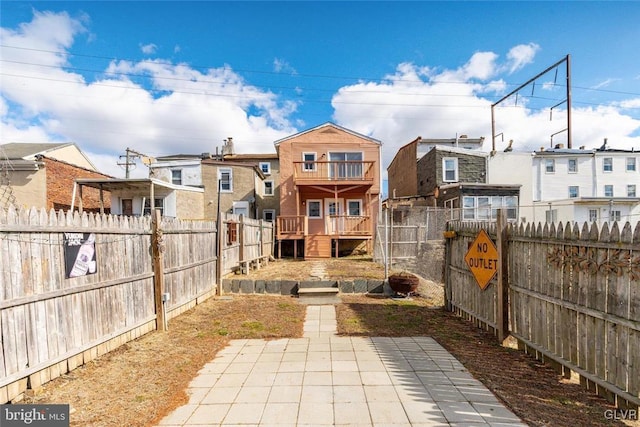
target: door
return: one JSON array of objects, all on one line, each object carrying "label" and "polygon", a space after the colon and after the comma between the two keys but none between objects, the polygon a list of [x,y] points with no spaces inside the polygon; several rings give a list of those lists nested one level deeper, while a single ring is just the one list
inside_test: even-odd
[{"label": "door", "polygon": [[344,199],[340,198],[335,199],[333,198],[326,198],[324,203],[325,209],[325,226],[327,234],[339,234],[343,228],[340,222],[342,218],[336,216],[340,216],[344,215]]},{"label": "door", "polygon": [[121,210],[122,215],[128,216],[132,216],[133,214],[133,203],[132,199],[123,199],[121,200],[122,204],[122,212]]}]

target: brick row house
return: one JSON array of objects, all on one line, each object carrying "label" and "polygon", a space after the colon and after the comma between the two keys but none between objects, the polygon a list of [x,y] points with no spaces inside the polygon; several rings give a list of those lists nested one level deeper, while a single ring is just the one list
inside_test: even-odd
[{"label": "brick row house", "polygon": [[[80,197],[74,191],[74,180],[83,178],[108,179],[109,175],[100,173],[85,154],[73,143],[47,143],[43,144],[21,143],[8,143],[0,146],[0,170],[1,178],[0,182],[1,208],[10,205],[27,208],[31,207],[60,210],[67,210],[71,208],[73,198]],[[84,195],[84,209],[90,211],[110,211],[110,203],[108,194],[103,193],[101,198],[100,189],[90,189]]]}]

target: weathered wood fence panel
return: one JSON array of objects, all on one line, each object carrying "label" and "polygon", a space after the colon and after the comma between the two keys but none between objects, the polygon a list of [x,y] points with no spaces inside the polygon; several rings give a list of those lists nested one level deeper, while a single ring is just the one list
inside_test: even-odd
[{"label": "weathered wood fence panel", "polygon": [[229,274],[243,268],[248,268],[248,265],[257,262],[267,261],[273,256],[274,246],[274,236],[273,223],[267,221],[247,218],[243,216],[230,214],[223,214],[223,229],[227,234],[223,244],[223,260],[222,275]]},{"label": "weathered wood fence panel", "polygon": [[446,219],[450,213],[448,209],[420,206],[422,207],[405,207],[385,209],[379,219],[374,246],[374,261],[381,263],[387,262],[387,266],[391,269],[410,271],[423,277],[441,283],[443,279],[443,265],[441,261],[444,256],[444,246],[443,233],[446,227]]},{"label": "weathered wood fence panel", "polygon": [[[42,384],[156,328],[156,322],[151,221],[149,217],[128,217],[29,210],[16,211],[12,208],[0,212],[0,402],[10,401],[29,388],[37,388]],[[168,220],[163,221],[165,265],[163,272],[165,291],[172,296],[165,306],[170,318],[215,292],[216,262],[216,226],[210,222],[182,222]],[[65,263],[65,233],[76,233],[94,239],[95,273],[68,278]]]},{"label": "weathered wood fence panel", "polygon": [[[640,222],[633,227],[627,222],[620,231],[618,224],[599,226],[568,224],[531,224],[508,227],[508,263],[509,325],[511,334],[518,339],[524,349],[539,358],[559,365],[566,375],[573,371],[579,374],[584,385],[622,406],[635,406],[640,404]],[[475,284],[463,259],[470,241],[481,226],[455,222],[448,226],[458,234],[456,238],[448,240],[447,249],[448,262],[445,287],[449,308],[465,315],[480,324],[493,327],[491,311],[501,309],[493,304],[496,289],[495,282],[483,291]],[[494,231],[489,227],[489,234],[495,236]]]}]

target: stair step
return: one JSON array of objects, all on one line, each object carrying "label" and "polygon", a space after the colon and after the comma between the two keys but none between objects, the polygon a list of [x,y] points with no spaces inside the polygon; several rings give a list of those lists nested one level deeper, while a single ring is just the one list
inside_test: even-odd
[{"label": "stair step", "polygon": [[338,294],[340,290],[336,287],[318,287],[316,288],[299,288],[298,290],[298,294],[301,295],[312,295],[333,294]]}]

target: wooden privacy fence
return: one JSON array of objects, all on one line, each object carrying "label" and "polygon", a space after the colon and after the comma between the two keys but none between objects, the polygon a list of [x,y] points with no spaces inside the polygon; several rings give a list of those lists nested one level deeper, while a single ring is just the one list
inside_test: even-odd
[{"label": "wooden privacy fence", "polygon": [[268,221],[246,218],[243,216],[224,213],[221,222],[223,230],[221,234],[222,260],[222,275],[228,274],[240,269],[246,272],[253,266],[257,266],[273,257],[274,245],[274,234],[273,223]]},{"label": "wooden privacy fence", "polygon": [[214,295],[216,271],[216,227],[214,222],[196,222],[165,219],[152,222],[150,217],[128,217],[29,210],[10,210],[0,210],[0,404],[12,400],[29,388],[34,388],[154,329],[164,329],[163,321],[193,306],[201,300]]},{"label": "wooden privacy fence", "polygon": [[629,222],[620,230],[618,224],[609,225],[547,224],[508,225],[502,232],[505,237],[502,247],[506,252],[504,269],[496,274],[502,281],[504,291],[501,297],[497,278],[483,291],[474,280],[464,260],[467,249],[482,227],[495,239],[497,235],[496,224],[453,222],[447,227],[457,235],[446,242],[445,297],[448,308],[488,329],[499,331],[504,324],[508,332],[517,339],[521,348],[559,367],[567,376],[572,371],[580,375],[582,384],[621,406],[637,407],[640,403],[640,222],[633,227]]}]

